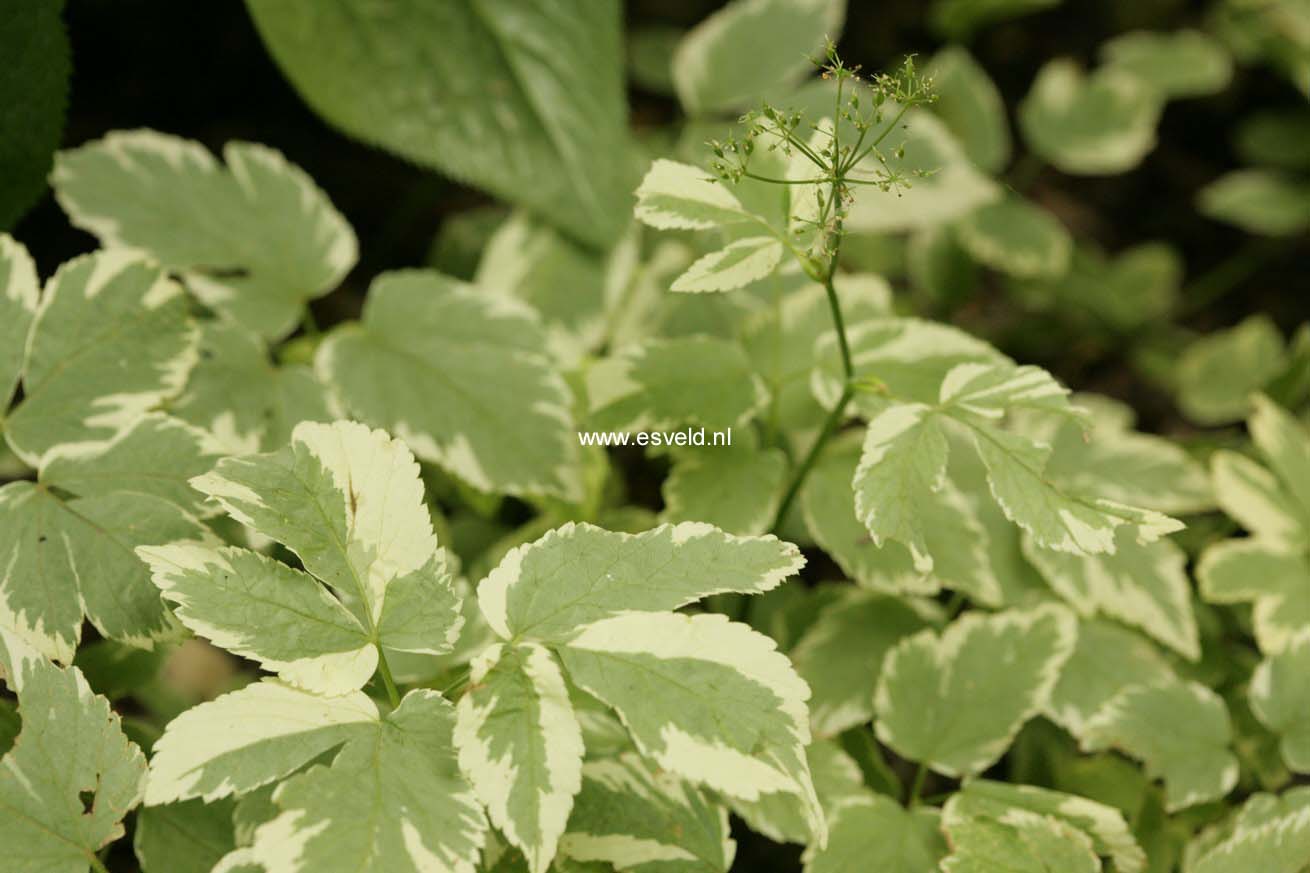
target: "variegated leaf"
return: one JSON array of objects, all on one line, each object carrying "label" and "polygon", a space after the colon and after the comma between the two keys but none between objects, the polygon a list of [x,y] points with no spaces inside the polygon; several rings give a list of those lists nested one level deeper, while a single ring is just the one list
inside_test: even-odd
[{"label": "variegated leaf", "polygon": [[593,622],[579,629],[559,651],[568,675],[577,685],[614,708],[630,731],[639,750],[667,770],[691,782],[749,801],[777,793],[797,795],[805,805],[808,828],[818,844],[825,842],[826,830],[803,751],[810,738],[805,702],[810,692],[772,640],[716,614],[689,616],[671,613],[627,613]]},{"label": "variegated leaf", "polygon": [[0,233],[0,409],[7,409],[20,377],[28,332],[35,317],[40,297],[40,286],[35,264],[25,247],[6,233]]},{"label": "variegated leaf", "polygon": [[588,524],[566,524],[532,543],[514,548],[479,586],[478,595],[482,611],[492,628],[505,640],[532,639],[553,643],[565,642],[583,626],[630,611],[651,612],[676,609],[715,593],[760,593],[775,588],[805,564],[797,548],[772,536],[736,537],[705,524],[688,522],[663,526],[636,535],[607,531]]},{"label": "variegated leaf", "polygon": [[1261,722],[1279,737],[1282,757],[1289,768],[1297,773],[1310,772],[1310,687],[1305,679],[1310,673],[1310,633],[1302,630],[1289,640],[1281,650],[1262,661],[1251,677],[1249,695],[1252,711]]},{"label": "variegated leaf", "polygon": [[479,655],[472,665],[469,689],[458,703],[454,736],[460,765],[479,800],[486,806],[490,819],[510,843],[524,853],[531,873],[545,873],[554,856],[581,784],[583,740],[560,669],[551,653],[537,644],[525,643],[515,646],[495,644]]},{"label": "variegated leaf", "polygon": [[14,452],[34,467],[56,446],[65,452],[105,443],[138,420],[143,413],[180,390],[196,360],[197,331],[188,314],[188,303],[181,287],[142,255],[119,250],[77,257],[61,266],[47,283],[27,343],[22,376],[24,398],[5,421],[5,435]]},{"label": "variegated leaf", "polygon": [[929,765],[936,771],[952,776],[979,773],[1002,755],[1024,723],[1048,705],[1054,685],[1076,642],[1077,623],[1070,611],[1050,604],[1025,611],[1011,610],[987,616],[971,612],[952,623],[940,636],[929,629],[902,640],[886,656],[874,695],[877,737],[903,757]]},{"label": "variegated leaf", "polygon": [[349,225],[310,178],[275,150],[254,143],[231,142],[224,149],[225,168],[200,143],[147,130],[113,132],[102,139],[58,155],[51,180],[60,203],[74,224],[96,235],[104,247],[142,250],[182,277],[201,299],[251,330],[273,338],[284,336],[294,327],[306,302],[333,290],[357,260],[357,241]]}]

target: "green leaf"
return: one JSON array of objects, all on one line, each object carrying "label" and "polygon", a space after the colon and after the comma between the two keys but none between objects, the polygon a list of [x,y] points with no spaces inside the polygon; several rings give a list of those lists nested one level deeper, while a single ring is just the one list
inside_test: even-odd
[{"label": "green leaf", "polygon": [[1279,651],[1263,660],[1251,677],[1249,694],[1252,711],[1259,720],[1279,737],[1282,757],[1290,769],[1296,772],[1310,772],[1310,692],[1304,680],[1310,669],[1310,635],[1299,633]]},{"label": "green leaf", "polygon": [[1233,62],[1223,45],[1208,35],[1198,30],[1184,29],[1170,33],[1156,33],[1145,31],[1133,31],[1121,34],[1101,45],[1100,54],[1105,65],[1132,75],[1154,88],[1166,98],[1197,97],[1218,93],[1226,88],[1232,78]]},{"label": "green leaf", "polygon": [[198,798],[209,802],[233,795],[241,795],[280,779],[351,738],[368,736],[375,728],[380,718],[376,705],[362,692],[355,691],[339,697],[325,697],[307,692],[273,679],[265,679],[187,710],[169,724],[154,749],[145,800],[151,806]]},{"label": "green leaf", "polygon": [[[968,781],[947,803],[943,812],[943,828],[949,834],[959,825],[968,822],[988,821],[1006,825],[1013,821],[1028,821],[1031,814],[1072,827],[1090,841],[1094,853],[1112,860],[1116,873],[1140,873],[1146,868],[1147,858],[1120,812],[1111,807],[1077,796],[1029,785],[1018,785],[981,779]],[[1101,869],[1098,863],[1092,870]]]},{"label": "green leaf", "polygon": [[1046,707],[1061,668],[1072,652],[1078,625],[1070,612],[1052,604],[1025,611],[1011,610],[988,616],[971,612],[952,623],[940,636],[929,629],[902,640],[887,654],[875,691],[876,730],[879,740],[910,760],[921,762],[944,774],[954,776],[979,773],[996,761],[1007,749],[1023,723]]},{"label": "green leaf", "polygon": [[839,598],[826,606],[789,653],[797,672],[812,690],[809,705],[811,726],[817,737],[831,736],[871,720],[874,713],[870,688],[875,688],[886,653],[899,641],[936,623],[938,617],[929,602],[894,597],[879,593],[843,588]]},{"label": "green leaf", "polygon": [[926,574],[933,569],[933,559],[926,542],[925,527],[926,504],[933,502],[945,483],[948,447],[939,419],[928,406],[916,404],[895,404],[869,422],[860,459],[853,481],[856,513],[871,535],[875,544],[881,546],[885,540],[895,540],[908,546],[917,570]]},{"label": "green leaf", "polygon": [[139,255],[121,251],[104,251],[67,261],[48,282],[28,339],[23,368],[23,399],[5,421],[5,437],[18,456],[35,467],[48,452],[60,446],[104,443],[132,424],[153,405],[179,392],[196,360],[197,336],[182,289],[159,268]]},{"label": "green leaf", "polygon": [[133,849],[144,873],[210,873],[223,856],[236,848],[233,825],[233,803],[224,799],[208,805],[198,799],[181,803],[143,808],[137,815]]},{"label": "green leaf", "polygon": [[21,375],[25,345],[30,327],[35,317],[40,297],[40,287],[35,265],[26,248],[7,234],[0,233],[0,409],[7,409]]},{"label": "green leaf", "polygon": [[0,32],[0,55],[6,58],[7,73],[0,80],[0,127],[5,133],[0,139],[0,172],[7,182],[0,194],[0,228],[11,228],[44,193],[53,155],[63,135],[72,68],[69,41],[62,18],[64,3],[60,0],[14,5],[7,10],[5,25]]},{"label": "green leaf", "polygon": [[665,159],[656,159],[634,193],[637,200],[634,213],[640,221],[654,228],[670,230],[706,230],[746,222],[757,222],[767,225],[763,218],[746,209],[734,194],[706,171],[694,166]]},{"label": "green leaf", "polygon": [[34,642],[44,655],[65,663],[71,661],[82,631],[84,617],[104,636],[147,649],[157,640],[175,635],[179,629],[149,579],[149,570],[133,553],[134,547],[207,537],[206,529],[195,519],[159,497],[121,492],[64,500],[43,486],[20,480],[0,488],[0,552],[6,556],[3,574],[0,578],[0,623],[18,630]]},{"label": "green leaf", "polygon": [[1283,551],[1292,552],[1302,549],[1310,538],[1310,519],[1305,510],[1269,470],[1247,457],[1228,450],[1219,450],[1211,457],[1211,470],[1217,502],[1225,512],[1267,544]]},{"label": "green leaf", "polygon": [[[817,795],[829,822],[842,804],[851,798],[867,796],[868,791],[860,765],[847,753],[836,739],[814,740],[805,750]],[[765,795],[754,803],[732,798],[729,805],[733,813],[741,817],[753,831],[779,843],[785,842],[806,845],[811,842],[805,807],[795,795]]]},{"label": "green leaf", "polygon": [[983,68],[963,46],[947,46],[934,55],[925,71],[925,76],[931,80],[936,98],[931,110],[944,121],[975,165],[984,172],[997,173],[1008,163],[1011,152],[1011,138],[1005,105],[999,90]]},{"label": "green leaf", "polygon": [[1086,738],[1087,722],[1129,682],[1133,684],[1154,684],[1171,679],[1173,671],[1164,655],[1142,636],[1124,627],[1102,619],[1079,621],[1078,638],[1072,654],[1062,669],[1043,714],[1080,739]]},{"label": "green leaf", "polygon": [[772,640],[722,615],[630,612],[582,626],[559,651],[570,680],[615,709],[629,730],[639,750],[666,771],[726,795],[752,801],[770,794],[796,795],[803,806],[811,835],[821,845],[825,839],[825,827],[803,750],[810,738],[805,702],[810,692],[784,655],[776,651]]},{"label": "green leaf", "polygon": [[0,844],[5,847],[6,867],[16,873],[83,873],[96,862],[95,852],[124,834],[122,819],[142,799],[147,766],[140,750],[123,735],[119,718],[104,698],[95,695],[75,668],[59,669],[8,631],[0,630],[0,672],[17,695],[23,726],[12,749],[0,763]]},{"label": "green leaf", "polygon": [[888,137],[884,146],[886,164],[871,157],[865,159],[872,169],[884,169],[909,181],[908,189],[883,191],[874,186],[862,186],[846,221],[848,229],[868,233],[884,233],[925,228],[953,220],[1001,196],[1001,190],[993,180],[978,170],[942,120],[924,110],[912,109],[901,119],[904,127]]},{"label": "green leaf", "polygon": [[230,453],[246,453],[272,449],[286,444],[296,424],[302,421],[330,421],[338,416],[325,387],[307,366],[295,364],[272,365],[266,344],[259,336],[235,324],[209,320],[201,325],[198,362],[180,395],[167,403],[168,412],[213,435],[214,440]]},{"label": "green leaf", "polygon": [[677,453],[671,472],[661,488],[665,505],[661,519],[669,522],[700,521],[738,535],[760,535],[768,530],[779,502],[787,468],[786,456],[778,449],[761,450],[735,447],[721,447]]},{"label": "green leaf", "polygon": [[1184,349],[1176,364],[1177,402],[1186,416],[1201,425],[1225,424],[1245,417],[1250,409],[1250,395],[1286,369],[1287,357],[1282,335],[1271,319],[1263,313],[1255,313],[1232,328],[1215,331],[1199,338]]},{"label": "green leaf", "polygon": [[1213,603],[1253,603],[1253,621],[1255,636],[1262,653],[1273,654],[1283,650],[1298,631],[1310,624],[1310,599],[1306,596],[1310,587],[1310,565],[1304,556],[1255,538],[1224,540],[1210,546],[1201,554],[1196,571],[1203,599]]},{"label": "green leaf", "polygon": [[948,850],[939,828],[939,819],[936,809],[905,810],[893,800],[881,795],[866,793],[841,803],[830,819],[830,834],[827,847],[810,847],[803,857],[805,873],[853,873],[860,870],[878,871],[882,873],[931,873]]},{"label": "green leaf", "polygon": [[1262,873],[1299,873],[1305,869],[1306,860],[1310,855],[1310,808],[1307,804],[1307,789],[1296,788],[1277,798],[1262,794],[1254,795],[1239,812],[1233,827],[1214,844],[1200,851],[1188,868],[1188,873],[1245,873],[1258,870]]},{"label": "green leaf", "polygon": [[1258,111],[1244,118],[1238,126],[1235,145],[1239,154],[1244,162],[1291,170],[1310,170],[1310,114],[1302,107],[1276,110]]},{"label": "green leaf", "polygon": [[1238,759],[1231,753],[1232,730],[1226,706],[1220,697],[1200,683],[1172,680],[1157,684],[1128,686],[1107,702],[1086,725],[1084,746],[1091,750],[1115,748],[1144,762],[1148,776],[1164,779],[1167,811],[1172,811],[1224,797],[1236,784],[1239,771]]},{"label": "green leaf", "polygon": [[378,659],[369,631],[314,578],[264,556],[241,548],[216,548],[182,543],[141,549],[137,552],[151,568],[153,580],[174,608],[174,613],[190,630],[235,654],[258,661],[263,668],[304,689],[334,696],[361,688],[376,671]]},{"label": "green leaf", "polygon": [[39,477],[42,484],[59,488],[82,497],[101,496],[123,491],[151,495],[168,501],[193,514],[208,515],[203,496],[190,487],[189,480],[211,469],[222,451],[211,436],[173,417],[158,413],[145,413],[135,424],[102,447],[86,452],[52,451],[42,465]]},{"label": "green leaf", "polygon": [[363,9],[342,0],[247,0],[247,5],[269,51],[310,107],[345,133],[527,207],[576,236],[598,246],[614,241],[630,192],[619,6],[607,3],[588,10],[539,1],[513,6],[483,1],[432,4],[416,0]]},{"label": "green leaf", "polygon": [[748,108],[762,95],[777,92],[798,83],[816,68],[811,58],[821,56],[826,40],[838,41],[845,18],[845,0],[734,0],[690,30],[679,44],[673,58],[673,80],[681,105],[691,115]]},{"label": "green leaf", "polygon": [[811,535],[850,577],[869,589],[898,594],[935,594],[942,586],[964,592],[981,603],[1000,605],[1001,586],[988,561],[990,538],[981,521],[977,505],[946,479],[941,489],[915,508],[923,522],[920,532],[932,562],[931,571],[925,574],[917,565],[908,546],[892,539],[880,546],[874,543],[869,530],[856,515],[852,492],[852,483],[859,459],[854,446],[835,442],[809,475],[802,492],[802,510]]},{"label": "green leaf", "polygon": [[1213,219],[1235,225],[1249,232],[1274,237],[1295,236],[1310,226],[1310,184],[1298,178],[1276,170],[1244,169],[1229,172],[1200,190],[1197,201],[1201,213]]},{"label": "green leaf", "polygon": [[1077,175],[1112,175],[1133,169],[1156,144],[1155,130],[1163,105],[1154,87],[1119,69],[1104,67],[1085,75],[1073,60],[1055,59],[1043,66],[1019,110],[1019,123],[1028,144],[1035,153],[1064,172]]},{"label": "green leaf", "polygon": [[1073,247],[1071,235],[1060,222],[1043,209],[1016,197],[1010,197],[977,207],[954,226],[958,241],[969,254],[982,264],[1021,279],[1061,276],[1068,270]]},{"label": "green leaf", "polygon": [[691,424],[722,432],[741,425],[765,403],[764,389],[739,344],[703,335],[665,340],[656,340],[629,347],[589,367],[585,378],[590,406],[589,422],[596,430],[665,430]]},{"label": "green leaf", "polygon": [[942,873],[1085,873],[1100,873],[1102,868],[1090,838],[1080,830],[1058,818],[1014,808],[1001,818],[959,816],[949,803],[943,817],[943,829],[952,847],[952,854],[941,863]]},{"label": "green leaf", "polygon": [[310,178],[275,150],[257,144],[234,142],[224,147],[225,168],[199,143],[147,130],[113,132],[104,138],[58,155],[52,179],[57,198],[73,224],[94,234],[106,248],[125,248],[147,252],[186,283],[204,302],[249,329],[274,339],[287,335],[299,320],[305,303],[334,289],[357,260],[357,242],[350,226]]},{"label": "green leaf", "polygon": [[805,564],[797,548],[772,537],[735,537],[704,523],[667,524],[637,535],[612,532],[587,524],[565,524],[532,543],[513,548],[479,586],[478,596],[483,614],[496,633],[506,640],[533,639],[551,643],[564,642],[586,625],[630,611],[646,613],[676,609],[715,593],[762,593],[775,588]]},{"label": "green leaf", "polygon": [[402,271],[381,275],[370,287],[361,322],[336,329],[323,343],[316,358],[316,369],[349,411],[405,440],[422,460],[438,465],[478,488],[515,494],[549,494],[569,496],[575,492],[576,436],[571,429],[571,393],[547,356],[547,340],[533,312],[523,304],[490,291],[461,284],[429,271]]},{"label": "green leaf", "polygon": [[731,838],[727,811],[709,796],[668,773],[660,772],[635,754],[627,753],[612,759],[588,762],[582,769],[582,783],[566,833],[560,842],[560,856],[582,862],[612,864],[614,869],[642,873],[726,873],[733,861],[736,845]]},{"label": "green leaf", "polygon": [[1076,321],[1088,315],[1095,326],[1117,332],[1129,332],[1168,316],[1176,307],[1183,274],[1183,260],[1172,247],[1160,242],[1148,242],[1128,248],[1110,259],[1094,247],[1083,244],[1075,248],[1068,272],[1054,280],[1034,280],[1011,285],[1010,289],[1028,307],[1042,311],[1053,311],[1059,316]]},{"label": "green leaf", "polygon": [[332,588],[342,600],[336,600],[310,576],[238,550],[218,551],[181,546],[141,552],[151,564],[156,585],[182,607],[180,617],[193,629],[236,653],[254,657],[292,682],[329,694],[361,687],[376,664],[369,645],[436,655],[452,649],[463,622],[444,551],[437,547],[416,461],[402,442],[357,423],[340,421],[330,425],[308,422],[295,428],[290,446],[273,453],[222,459],[212,472],[191,481],[194,487],[214,498],[234,519],[285,545],[300,558],[306,571]]},{"label": "green leaf", "polygon": [[1074,555],[1037,547],[1026,537],[1024,544],[1025,554],[1055,592],[1082,616],[1105,615],[1136,627],[1191,661],[1197,661],[1201,654],[1199,634],[1191,600],[1191,585],[1186,572],[1187,555],[1168,538],[1145,544],[1139,543],[1122,529],[1116,534],[1113,552],[1090,555]]},{"label": "green leaf", "polygon": [[469,689],[458,703],[454,736],[463,772],[487,810],[491,820],[509,843],[524,852],[531,873],[544,873],[550,866],[582,782],[583,740],[560,669],[552,655],[539,645],[527,643],[516,646],[492,644],[472,664]]},{"label": "green leaf", "polygon": [[1248,428],[1255,445],[1279,479],[1280,483],[1300,510],[1303,518],[1310,518],[1310,431],[1286,410],[1263,395],[1252,397],[1253,412],[1248,422]]},{"label": "green leaf", "polygon": [[473,871],[485,838],[486,823],[480,806],[458,769],[452,735],[455,718],[453,707],[434,691],[418,689],[409,693],[399,707],[362,735],[348,741],[329,766],[317,765],[288,779],[275,791],[274,800],[283,813],[257,830],[249,856],[269,870],[290,873],[418,873],[422,871]]},{"label": "green leaf", "polygon": [[784,252],[782,243],[770,236],[753,236],[732,242],[724,248],[701,257],[673,282],[669,289],[676,292],[713,292],[735,290],[770,275],[780,262]]}]

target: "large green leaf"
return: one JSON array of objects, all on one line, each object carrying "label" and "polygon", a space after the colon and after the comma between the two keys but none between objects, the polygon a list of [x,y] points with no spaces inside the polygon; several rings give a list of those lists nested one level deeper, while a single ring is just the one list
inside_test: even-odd
[{"label": "large green leaf", "polygon": [[1044,606],[1025,611],[1011,610],[988,616],[972,612],[953,622],[940,636],[928,629],[899,642],[885,658],[875,694],[877,737],[899,754],[948,775],[978,774],[997,760],[1010,745],[1021,726],[1049,703],[1051,692],[1076,642],[1077,624],[1071,613],[1059,606]]},{"label": "large green leaf", "polygon": [[433,272],[405,271],[381,275],[371,286],[361,321],[337,329],[322,343],[315,364],[322,379],[335,390],[348,411],[401,437],[423,461],[435,463],[478,488],[520,494],[575,494],[577,445],[571,422],[569,390],[547,355],[547,340],[535,315],[526,305],[502,295],[456,282]]},{"label": "large green leaf", "polygon": [[710,595],[722,593],[761,593],[775,588],[805,564],[797,548],[772,537],[736,537],[705,524],[691,522],[658,527],[640,534],[613,533],[588,524],[568,524],[511,551],[479,586],[478,596],[483,614],[493,629],[505,640],[532,639],[554,643],[563,642],[585,625],[630,611],[653,612],[679,608]]},{"label": "large green leaf", "polygon": [[759,450],[741,447],[715,447],[679,452],[662,488],[665,505],[661,518],[670,522],[701,521],[735,534],[760,535],[768,530],[780,500],[787,468],[786,456],[778,449]]},{"label": "large green leaf", "polygon": [[357,260],[357,242],[351,227],[306,174],[273,149],[250,143],[231,142],[224,150],[225,168],[199,143],[146,130],[115,133],[59,155],[51,178],[59,201],[74,224],[94,234],[106,248],[122,247],[147,252],[182,279],[204,302],[229,316],[248,329],[278,339],[293,330],[307,301],[333,290]]},{"label": "large green leaf", "polygon": [[434,691],[420,689],[410,692],[396,710],[372,725],[366,734],[348,741],[329,766],[316,765],[282,783],[273,797],[282,814],[256,831],[250,858],[270,871],[301,873],[460,873],[474,870],[485,838],[486,824],[481,808],[459,771],[452,736],[455,717],[452,705]]},{"label": "large green leaf", "polygon": [[5,70],[0,76],[0,174],[6,181],[0,192],[0,229],[11,228],[44,192],[53,155],[63,135],[72,68],[69,41],[62,19],[64,0],[45,2],[13,4],[6,9],[4,27],[0,29],[0,56],[6,57]]},{"label": "large green leaf", "polygon": [[508,4],[479,0],[434,3],[412,0],[360,7],[348,0],[248,0],[247,5],[270,52],[310,107],[346,133],[528,207],[577,236],[598,245],[613,241],[621,227],[629,190],[625,99],[623,87],[619,3],[603,0],[584,8],[552,0]]},{"label": "large green leaf", "polygon": [[63,445],[105,443],[157,403],[179,392],[197,358],[197,335],[183,290],[143,256],[123,251],[103,251],[66,262],[48,282],[28,340],[22,375],[24,398],[5,421],[5,435],[14,452],[34,467],[50,450]]},{"label": "large green leaf", "polygon": [[5,868],[16,873],[84,873],[93,865],[102,870],[95,853],[123,834],[122,818],[141,800],[147,767],[141,751],[123,735],[120,719],[103,697],[95,696],[76,668],[59,669],[12,634],[0,629],[0,673],[18,697],[22,729],[13,748],[0,762],[0,845],[4,846]]},{"label": "large green leaf", "polygon": [[482,652],[472,666],[469,691],[459,700],[454,738],[459,749],[459,763],[478,798],[485,804],[491,820],[510,843],[524,853],[531,873],[543,873],[550,865],[581,784],[583,741],[560,670],[553,656],[539,645],[529,643],[518,646],[494,645]]}]

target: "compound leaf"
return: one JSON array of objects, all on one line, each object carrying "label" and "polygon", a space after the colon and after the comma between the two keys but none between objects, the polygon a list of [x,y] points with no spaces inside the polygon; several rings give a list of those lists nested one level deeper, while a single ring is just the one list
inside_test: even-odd
[{"label": "compound leaf", "polygon": [[57,198],[73,224],[94,234],[105,248],[126,248],[146,252],[184,281],[203,301],[250,330],[275,339],[287,335],[299,320],[305,303],[334,289],[357,260],[357,240],[348,223],[307,175],[276,150],[254,143],[230,142],[224,149],[225,166],[220,165],[206,148],[193,141],[148,130],[110,132],[105,138],[59,154],[51,179]]}]

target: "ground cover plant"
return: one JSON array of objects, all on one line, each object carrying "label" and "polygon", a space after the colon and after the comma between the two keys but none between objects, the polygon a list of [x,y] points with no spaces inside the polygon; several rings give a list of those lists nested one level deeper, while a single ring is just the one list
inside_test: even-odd
[{"label": "ground cover plant", "polygon": [[[437,873],[712,873],[729,869],[818,873],[1306,873],[1310,861],[1310,337],[1300,296],[1310,224],[1310,6],[1297,0],[1095,5],[1049,0],[942,0],[869,9],[837,0],[734,0],[718,8],[611,3],[264,0],[160,15],[158,51],[111,51],[80,33],[152,39],[90,5],[23,1],[0,15],[0,99],[0,477],[0,872],[5,873]],[[211,73],[191,15],[210,15],[239,122],[223,115],[168,66]],[[132,101],[173,86],[187,95],[174,130]]]}]

